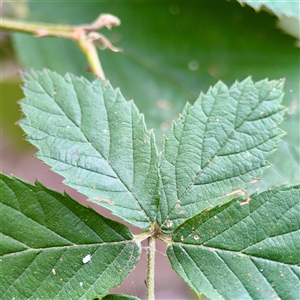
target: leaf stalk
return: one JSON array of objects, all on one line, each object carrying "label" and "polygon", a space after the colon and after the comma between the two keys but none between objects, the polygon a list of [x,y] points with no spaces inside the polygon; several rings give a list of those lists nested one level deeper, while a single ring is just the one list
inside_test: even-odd
[{"label": "leaf stalk", "polygon": [[148,300],[154,300],[155,298],[154,290],[155,288],[155,279],[154,281],[155,275],[155,260],[156,240],[156,236],[154,235],[155,236],[150,236],[148,239],[148,244],[149,248],[148,248],[147,277],[147,296]]},{"label": "leaf stalk", "polygon": [[77,41],[77,44],[81,50],[85,55],[87,59],[92,72],[97,78],[105,79],[105,75],[94,43],[90,40],[85,38],[82,38]]}]

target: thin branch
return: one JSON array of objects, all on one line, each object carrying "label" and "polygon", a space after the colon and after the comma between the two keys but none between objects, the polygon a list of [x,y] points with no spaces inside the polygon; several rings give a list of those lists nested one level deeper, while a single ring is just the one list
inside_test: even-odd
[{"label": "thin branch", "polygon": [[70,39],[73,39],[73,34],[72,36],[73,28],[70,26],[57,25],[42,23],[28,22],[24,21],[20,21],[12,19],[4,18],[0,18],[0,28],[3,29],[7,30],[33,34],[38,37],[43,36],[52,36]]},{"label": "thin branch", "polygon": [[101,14],[92,24],[77,26],[54,25],[52,24],[28,22],[21,21],[5,18],[0,18],[0,29],[15,31],[34,34],[37,37],[52,36],[62,38],[71,39],[75,41],[87,58],[90,67],[94,75],[103,79],[105,79],[104,73],[100,62],[96,48],[96,44],[99,40],[103,45],[100,49],[108,48],[115,52],[121,51],[121,50],[113,46],[107,38],[103,35],[93,31],[105,27],[109,29],[113,26],[120,26],[120,20],[115,16],[108,14]]}]

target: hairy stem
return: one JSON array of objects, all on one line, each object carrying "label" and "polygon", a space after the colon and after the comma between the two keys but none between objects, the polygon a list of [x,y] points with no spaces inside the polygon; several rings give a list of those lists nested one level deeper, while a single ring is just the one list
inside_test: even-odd
[{"label": "hairy stem", "polygon": [[78,40],[77,43],[80,48],[85,55],[87,59],[92,72],[95,76],[95,77],[105,79],[105,77],[100,61],[96,48],[96,47],[92,41],[83,38]]},{"label": "hairy stem", "polygon": [[37,37],[44,36],[52,36],[64,38],[73,39],[72,27],[68,26],[48,24],[44,23],[38,23],[21,21],[5,18],[0,18],[0,28],[2,29],[20,32],[26,33],[30,33],[36,35]]},{"label": "hairy stem", "polygon": [[150,236],[148,239],[148,243],[149,247],[148,252],[148,263],[147,286],[147,294],[148,300],[154,300],[155,298],[154,293],[154,289],[155,285],[154,281],[155,259],[156,237],[154,236]]},{"label": "hairy stem", "polygon": [[120,51],[120,49],[113,47],[108,39],[104,36],[93,31],[104,27],[111,28],[111,26],[116,26],[120,25],[120,21],[117,17],[107,14],[101,14],[92,24],[77,26],[69,26],[27,22],[14,20],[6,18],[0,18],[0,29],[10,30],[15,31],[34,34],[36,37],[51,36],[69,39],[71,39],[75,41],[87,58],[91,70],[95,76],[104,79],[105,77],[98,55],[96,48],[95,43],[100,41],[104,45],[102,49],[108,48],[116,52]]}]

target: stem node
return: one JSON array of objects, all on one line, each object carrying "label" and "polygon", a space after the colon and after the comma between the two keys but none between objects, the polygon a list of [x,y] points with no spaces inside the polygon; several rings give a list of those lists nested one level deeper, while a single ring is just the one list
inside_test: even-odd
[{"label": "stem node", "polygon": [[98,78],[106,79],[97,53],[96,46],[97,41],[101,41],[103,45],[98,48],[102,50],[108,48],[115,52],[121,51],[121,49],[114,47],[108,39],[103,35],[93,31],[106,26],[109,30],[113,26],[119,26],[121,23],[117,17],[109,14],[101,14],[91,25],[71,26],[55,25],[51,24],[35,23],[13,20],[5,18],[0,18],[0,29],[12,30],[26,33],[30,33],[38,37],[52,36],[74,40],[80,48],[87,58],[90,68],[95,76]]}]

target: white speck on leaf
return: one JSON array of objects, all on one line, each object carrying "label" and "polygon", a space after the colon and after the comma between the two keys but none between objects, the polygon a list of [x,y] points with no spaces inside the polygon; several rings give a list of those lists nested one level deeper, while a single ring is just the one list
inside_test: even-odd
[{"label": "white speck on leaf", "polygon": [[81,282],[78,284],[82,287],[83,286],[83,282]]},{"label": "white speck on leaf", "polygon": [[91,259],[91,255],[89,254],[85,256],[82,260],[82,261],[84,264],[88,263]]},{"label": "white speck on leaf", "polygon": [[51,270],[51,271],[53,275],[56,275],[56,272],[54,268]]}]

